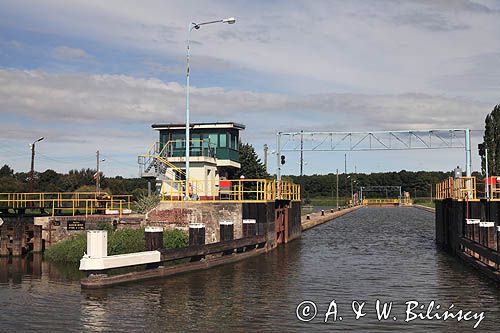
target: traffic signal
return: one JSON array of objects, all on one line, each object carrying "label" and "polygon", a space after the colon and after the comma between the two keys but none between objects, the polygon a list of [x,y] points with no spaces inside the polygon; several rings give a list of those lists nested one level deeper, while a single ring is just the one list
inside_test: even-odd
[{"label": "traffic signal", "polygon": [[484,143],[480,143],[482,144],[478,144],[479,155],[482,157],[486,156],[485,155],[485,150]]},{"label": "traffic signal", "polygon": [[281,164],[284,165],[285,163],[285,155],[281,155]]}]

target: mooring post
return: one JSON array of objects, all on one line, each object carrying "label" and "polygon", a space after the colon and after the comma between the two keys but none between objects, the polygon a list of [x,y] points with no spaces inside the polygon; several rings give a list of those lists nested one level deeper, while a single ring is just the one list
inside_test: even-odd
[{"label": "mooring post", "polygon": [[[193,224],[189,224],[189,246],[195,246],[204,245],[205,243],[205,225],[201,223],[191,223]],[[198,261],[205,257],[203,256],[195,256],[191,258],[191,261]]]},{"label": "mooring post", "polygon": [[189,224],[189,246],[204,245],[205,243],[205,225],[201,223],[191,223],[193,224]]},{"label": "mooring post", "polygon": [[254,219],[243,219],[243,237],[251,237],[256,235],[256,220]]},{"label": "mooring post", "polygon": [[158,250],[163,248],[163,228],[159,227],[146,227],[145,230],[145,235],[146,251],[153,251]]},{"label": "mooring post", "polygon": [[[231,221],[221,221],[219,222],[220,234],[220,240],[221,242],[226,241],[230,241],[234,239],[234,223]],[[228,250],[223,253],[224,255],[228,255],[233,253],[234,252],[233,248],[232,250]]]},{"label": "mooring post", "polygon": [[325,212],[324,210],[321,210],[321,216],[324,216]]},{"label": "mooring post", "polygon": [[[251,237],[255,236],[257,232],[256,223],[256,219],[243,219],[243,237]],[[248,250],[253,249],[257,246],[251,245],[253,246],[246,246],[245,249]],[[238,249],[237,252],[243,252],[243,247],[242,249]]]},{"label": "mooring post", "polygon": [[95,258],[99,259],[107,256],[107,230],[88,230],[87,233],[87,256],[90,258]]},{"label": "mooring post", "polygon": [[226,241],[233,240],[234,238],[234,223],[231,221],[220,221],[220,241]]},{"label": "mooring post", "polygon": [[487,244],[486,246],[492,250],[496,250],[496,232],[494,222],[486,222],[487,234]]},{"label": "mooring post", "polygon": [[306,216],[306,220],[310,220],[310,216],[308,213]]},{"label": "mooring post", "polygon": [[[153,251],[162,249],[164,247],[163,242],[163,228],[159,227],[145,227],[145,239],[146,251]],[[158,263],[150,263],[146,265],[146,269],[151,269],[158,268],[160,265],[159,261]]]}]

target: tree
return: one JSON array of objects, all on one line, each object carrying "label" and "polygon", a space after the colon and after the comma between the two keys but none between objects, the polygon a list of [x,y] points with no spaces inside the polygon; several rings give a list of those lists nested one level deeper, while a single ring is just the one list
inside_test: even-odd
[{"label": "tree", "polygon": [[[494,107],[492,112],[486,116],[485,123],[485,132],[483,137],[485,148],[489,149],[488,150],[488,169],[490,175],[500,175],[500,103]],[[482,157],[482,162],[481,162],[483,174],[485,173],[486,167],[486,162],[484,157]]]},{"label": "tree", "polygon": [[263,164],[255,151],[254,147],[250,144],[240,142],[239,147],[240,160],[241,168],[237,174],[238,177],[243,176],[247,179],[262,179],[268,177],[268,173],[266,172],[264,164]]},{"label": "tree", "polygon": [[14,170],[10,168],[6,163],[1,169],[0,167],[0,178],[3,177],[13,177],[14,173]]}]

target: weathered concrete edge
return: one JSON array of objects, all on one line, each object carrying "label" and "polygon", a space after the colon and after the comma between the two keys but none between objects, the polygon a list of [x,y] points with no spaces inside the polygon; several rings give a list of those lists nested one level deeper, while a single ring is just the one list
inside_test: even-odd
[{"label": "weathered concrete edge", "polygon": [[301,226],[302,224],[302,231],[305,231],[314,227],[332,220],[361,208],[365,206],[355,206],[331,213],[328,209],[323,217],[320,212],[310,214],[310,220],[306,220],[306,218],[302,216]]},{"label": "weathered concrete edge", "polygon": [[418,209],[425,210],[429,212],[435,213],[435,208],[425,206],[416,204],[415,204],[412,206]]}]

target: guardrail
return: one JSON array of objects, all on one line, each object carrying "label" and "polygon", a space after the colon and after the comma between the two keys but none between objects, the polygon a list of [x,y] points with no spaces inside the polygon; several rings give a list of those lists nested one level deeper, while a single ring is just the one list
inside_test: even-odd
[{"label": "guardrail", "polygon": [[[263,202],[272,201],[278,199],[296,201],[301,201],[300,189],[300,185],[287,181],[276,182],[276,180],[258,179],[238,179],[236,180],[191,180],[189,183],[189,196],[196,201],[202,202],[213,201],[248,202]],[[176,201],[183,200],[186,194],[184,180],[164,180],[162,188],[161,201]]]},{"label": "guardrail", "polygon": [[476,183],[476,177],[465,177],[455,178],[449,177],[448,179],[444,180],[436,185],[436,199],[440,200],[448,198],[451,198],[459,200],[474,200],[477,198]]},{"label": "guardrail", "polygon": [[389,199],[385,198],[379,199],[373,198],[375,199],[363,199],[363,204],[366,205],[374,205],[391,204],[396,205],[400,204],[400,200],[398,199]]},{"label": "guardrail", "polygon": [[105,210],[116,210],[121,215],[126,209],[131,210],[131,195],[111,195],[105,192],[98,193],[96,192],[44,192],[34,193],[30,192],[28,193],[0,193],[0,209],[17,209],[32,209],[49,210],[52,216],[65,212],[74,216],[79,214],[92,215]]}]

